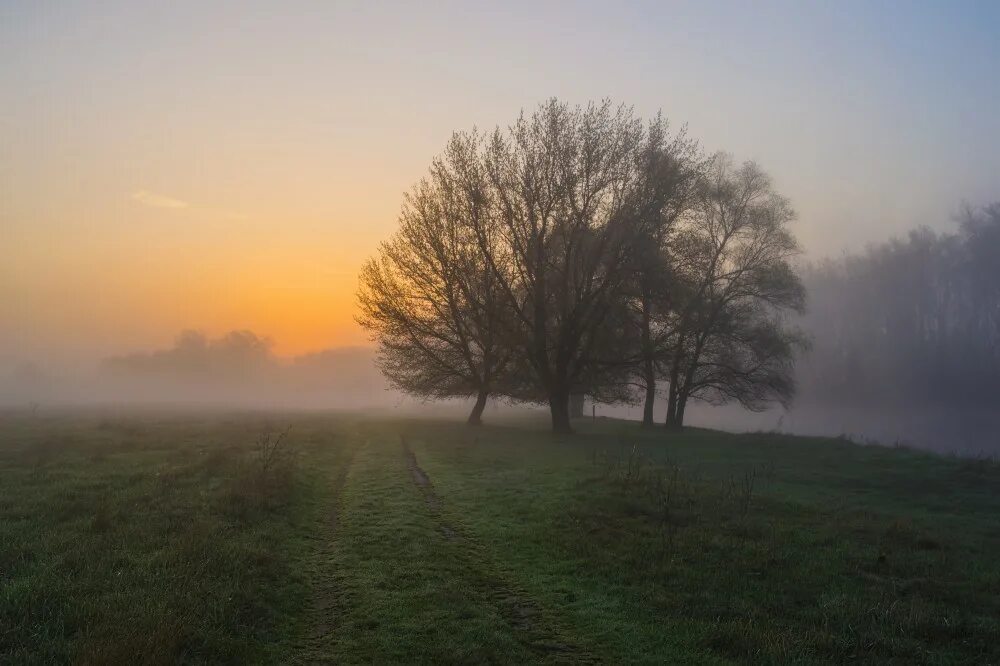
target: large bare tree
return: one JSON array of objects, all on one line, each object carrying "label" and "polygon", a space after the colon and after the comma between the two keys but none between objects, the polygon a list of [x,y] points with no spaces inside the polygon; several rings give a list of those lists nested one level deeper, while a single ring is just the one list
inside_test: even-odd
[{"label": "large bare tree", "polygon": [[362,269],[358,297],[361,313],[357,320],[373,334],[379,348],[378,365],[394,387],[411,394],[431,398],[475,397],[476,402],[468,419],[470,424],[479,424],[487,399],[510,359],[500,337],[503,302],[494,273],[485,269],[479,254],[479,244],[471,220],[477,206],[458,175],[465,169],[462,160],[467,151],[462,138],[455,136],[442,156],[434,161],[428,176],[407,195],[400,217],[400,229]]},{"label": "large bare tree", "polygon": [[548,404],[554,431],[570,431],[571,397],[586,394],[599,401],[634,401],[636,383],[645,391],[645,422],[651,422],[658,379],[668,374],[670,421],[677,422],[689,397],[736,398],[751,408],[770,395],[782,399],[790,390],[783,381],[792,344],[774,313],[801,306],[802,288],[786,263],[797,247],[785,224],[793,217],[786,201],[774,193],[765,174],[750,163],[734,169],[727,159],[704,160],[684,132],[672,137],[662,116],[645,123],[628,108],[606,102],[575,108],[551,99],[504,130],[455,134],[424,180],[408,195],[397,233],[362,270],[359,321],[373,332],[380,345],[380,365],[395,387],[428,397],[477,396],[470,422],[478,422],[488,394]]},{"label": "large bare tree", "polygon": [[719,403],[734,399],[749,409],[761,409],[771,400],[787,402],[794,391],[792,372],[795,352],[805,344],[802,335],[786,324],[781,314],[788,311],[802,312],[806,293],[790,262],[800,250],[787,225],[796,217],[787,200],[775,192],[769,176],[751,161],[736,167],[726,155],[717,155],[697,188],[693,212],[674,242],[674,270],[684,288],[677,288],[668,372],[669,388],[667,426],[680,428],[683,424],[685,407],[689,398],[700,398]]},{"label": "large bare tree", "polygon": [[640,249],[659,233],[665,217],[649,207],[661,205],[662,196],[648,189],[656,186],[649,174],[658,170],[649,162],[667,159],[675,142],[668,137],[666,123],[660,117],[646,124],[629,109],[606,102],[576,108],[551,99],[529,115],[523,114],[507,131],[497,130],[486,140],[482,154],[484,201],[488,201],[488,214],[478,216],[475,223],[483,260],[500,285],[511,316],[508,338],[524,362],[529,388],[549,404],[554,431],[570,431],[569,397],[574,392],[594,394],[620,387],[620,365],[613,362],[613,348],[620,340],[616,328],[625,295],[623,287],[632,275]]}]

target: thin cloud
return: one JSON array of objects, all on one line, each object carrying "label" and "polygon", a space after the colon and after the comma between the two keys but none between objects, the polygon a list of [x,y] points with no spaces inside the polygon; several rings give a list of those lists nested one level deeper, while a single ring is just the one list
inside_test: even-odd
[{"label": "thin cloud", "polygon": [[169,196],[142,189],[134,192],[129,196],[131,200],[142,205],[155,208],[179,210],[184,210],[204,214],[215,217],[219,217],[233,221],[243,221],[248,219],[246,215],[237,211],[221,208],[201,206]]},{"label": "thin cloud", "polygon": [[185,209],[190,207],[187,202],[167,196],[144,190],[139,190],[132,193],[131,199],[136,202],[149,207],[175,209]]}]

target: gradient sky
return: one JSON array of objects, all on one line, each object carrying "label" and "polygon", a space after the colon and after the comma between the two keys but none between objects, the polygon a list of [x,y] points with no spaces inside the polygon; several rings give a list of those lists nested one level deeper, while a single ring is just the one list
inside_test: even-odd
[{"label": "gradient sky", "polygon": [[644,116],[661,109],[677,125],[685,122],[704,147],[760,161],[799,211],[798,234],[810,257],[837,254],[924,224],[944,229],[963,201],[978,204],[1000,199],[1000,2],[577,3],[15,2],[0,2],[0,366],[26,359],[52,364],[168,345],[180,329],[197,328],[214,335],[240,327],[274,337],[277,352],[287,355],[366,340],[353,321],[357,269],[395,225],[402,194],[420,176],[453,130],[504,124],[551,95],[577,104],[607,96],[633,105]]}]

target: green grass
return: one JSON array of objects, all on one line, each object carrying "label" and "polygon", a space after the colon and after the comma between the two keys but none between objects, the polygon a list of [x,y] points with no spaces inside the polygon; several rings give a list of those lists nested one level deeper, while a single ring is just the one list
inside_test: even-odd
[{"label": "green grass", "polygon": [[[246,663],[714,663],[741,662],[1000,663],[1000,466],[990,461],[965,460],[826,439],[692,430],[679,435],[640,432],[634,425],[614,421],[580,422],[578,435],[556,438],[531,422],[473,429],[454,423],[310,414],[39,415],[7,413],[0,419],[0,663],[241,662]],[[284,454],[263,474],[256,442],[265,426],[290,427]]]}]

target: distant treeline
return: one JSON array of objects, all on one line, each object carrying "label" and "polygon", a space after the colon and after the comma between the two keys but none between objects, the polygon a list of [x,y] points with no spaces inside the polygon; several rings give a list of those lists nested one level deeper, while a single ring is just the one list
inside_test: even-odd
[{"label": "distant treeline", "polygon": [[924,228],[910,233],[907,238],[870,247],[867,251],[809,267],[802,274],[809,293],[809,309],[803,321],[813,340],[812,351],[801,360],[797,373],[804,399],[831,404],[883,406],[890,407],[928,405],[954,407],[996,407],[1000,398],[1000,202],[982,209],[964,209],[954,232],[940,234]]},{"label": "distant treeline", "polygon": [[705,156],[684,131],[671,136],[665,119],[639,120],[629,108],[603,103],[573,108],[552,99],[503,130],[456,133],[403,203],[399,230],[361,271],[359,320],[379,343],[379,366],[394,387],[425,398],[476,397],[469,422],[478,423],[488,396],[549,405],[555,431],[569,430],[572,407],[579,409],[584,395],[601,402],[644,402],[644,425],[652,425],[654,400],[667,397],[667,426],[681,427],[688,401],[737,402],[752,410],[791,400],[794,391],[793,360],[806,341],[786,317],[804,306],[804,289],[790,262],[799,250],[789,227],[795,216],[787,200],[774,191],[768,175],[754,163],[735,164],[725,155]]},{"label": "distant treeline", "polygon": [[112,357],[104,360],[99,375],[92,380],[87,389],[90,399],[101,398],[118,402],[229,404],[237,405],[307,407],[366,407],[386,402],[385,384],[373,366],[372,350],[361,347],[346,347],[324,350],[287,359],[277,357],[273,352],[271,339],[241,329],[214,339],[196,331],[183,331],[169,348]]}]

